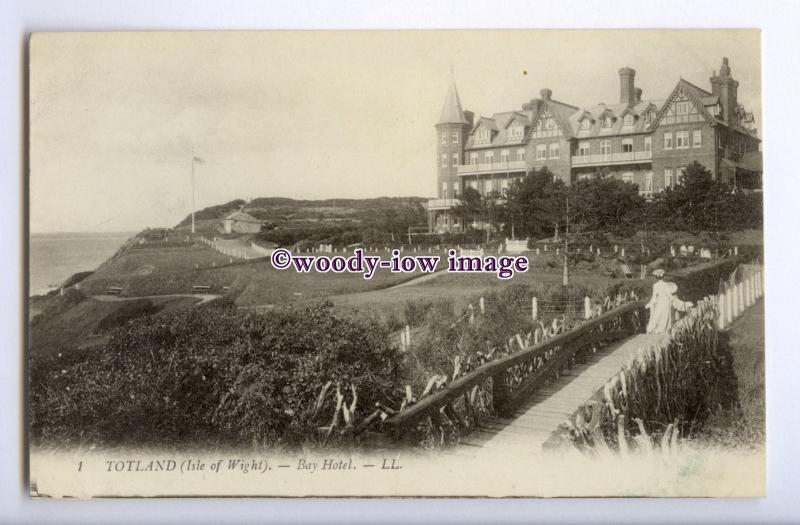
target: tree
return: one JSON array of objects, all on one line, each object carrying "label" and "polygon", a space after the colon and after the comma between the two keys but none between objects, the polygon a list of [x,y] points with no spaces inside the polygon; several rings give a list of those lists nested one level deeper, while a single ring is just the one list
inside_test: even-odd
[{"label": "tree", "polygon": [[469,225],[482,218],[484,205],[482,196],[479,191],[471,187],[466,187],[463,193],[459,203],[456,208],[464,220],[465,224]]},{"label": "tree", "polygon": [[606,232],[618,235],[630,235],[636,231],[637,222],[645,203],[644,198],[640,196],[638,188],[635,184],[629,183],[609,177],[576,181],[570,188],[571,202],[575,209],[576,216],[575,221],[588,231]]},{"label": "tree", "polygon": [[522,235],[537,237],[554,234],[558,228],[558,224],[562,222],[564,199],[566,188],[562,181],[554,176],[545,166],[540,170],[532,170],[523,179],[512,184],[507,193],[506,201],[501,211],[507,227],[512,228],[515,235],[518,229]]}]

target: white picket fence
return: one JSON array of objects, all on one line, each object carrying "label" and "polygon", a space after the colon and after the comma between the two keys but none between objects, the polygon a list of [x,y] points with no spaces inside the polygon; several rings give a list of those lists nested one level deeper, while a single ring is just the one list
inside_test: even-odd
[{"label": "white picket fence", "polygon": [[244,250],[232,248],[220,245],[214,241],[201,236],[199,240],[203,243],[222,254],[232,258],[247,260],[253,258],[251,255]]},{"label": "white picket fence", "polygon": [[757,264],[742,264],[737,267],[727,280],[721,280],[717,297],[718,307],[718,325],[719,329],[725,329],[747,309],[764,296],[764,286],[763,265]]}]

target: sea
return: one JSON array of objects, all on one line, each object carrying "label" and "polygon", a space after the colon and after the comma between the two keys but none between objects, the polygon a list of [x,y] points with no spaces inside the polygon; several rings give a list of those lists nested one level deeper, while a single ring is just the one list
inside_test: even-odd
[{"label": "sea", "polygon": [[44,294],[57,287],[74,273],[93,270],[114,254],[125,241],[135,234],[134,232],[82,232],[78,233],[34,233],[30,234],[29,296]]}]

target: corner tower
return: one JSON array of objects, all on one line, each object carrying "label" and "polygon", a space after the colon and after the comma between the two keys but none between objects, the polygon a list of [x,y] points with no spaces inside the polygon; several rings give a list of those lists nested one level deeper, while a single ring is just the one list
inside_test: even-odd
[{"label": "corner tower", "polygon": [[464,149],[469,131],[471,127],[473,116],[471,112],[465,112],[462,107],[455,82],[451,82],[440,116],[435,126],[436,130],[437,152],[436,162],[437,168],[437,198],[442,199],[458,199],[459,193],[458,166],[464,162]]}]

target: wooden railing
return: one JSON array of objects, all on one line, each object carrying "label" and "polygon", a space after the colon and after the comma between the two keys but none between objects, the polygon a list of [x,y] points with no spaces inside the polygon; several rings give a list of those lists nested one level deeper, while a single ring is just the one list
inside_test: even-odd
[{"label": "wooden railing", "polygon": [[[448,385],[394,414],[385,421],[384,425],[397,440],[408,433],[411,428],[425,418],[430,418],[435,428],[441,425],[440,419],[442,414],[454,424],[468,428],[475,425],[477,411],[474,405],[477,397],[490,399],[491,408],[496,415],[504,416],[509,414],[517,404],[573,363],[578,354],[594,351],[603,344],[625,338],[641,331],[646,318],[643,301],[632,301],[583,322],[580,326],[552,337],[542,342],[486,363],[455,379]],[[486,396],[477,396],[481,390]]]}]

